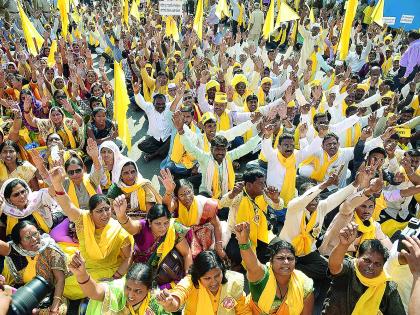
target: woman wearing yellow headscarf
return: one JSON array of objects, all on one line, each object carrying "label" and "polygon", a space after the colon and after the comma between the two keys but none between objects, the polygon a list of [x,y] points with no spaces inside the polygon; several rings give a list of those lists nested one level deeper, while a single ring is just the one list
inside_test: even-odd
[{"label": "woman wearing yellow headscarf", "polygon": [[358,315],[367,314],[402,315],[406,313],[397,289],[397,285],[391,281],[389,277],[385,272],[383,267],[389,255],[387,249],[383,246],[379,240],[374,239],[366,240],[360,245],[358,258],[352,259],[344,258],[351,244],[352,245],[358,234],[358,224],[351,222],[339,231],[339,242],[332,251],[329,260],[329,272],[332,276],[332,280],[323,308],[323,314]]},{"label": "woman wearing yellow headscarf", "polygon": [[[86,267],[90,275],[94,280],[110,278],[118,279],[124,276],[127,271],[131,257],[133,241],[132,236],[124,230],[118,222],[111,217],[111,207],[110,202],[106,196],[99,194],[92,196],[89,201],[89,211],[78,209],[71,201],[63,186],[64,176],[64,171],[62,167],[54,167],[50,172],[50,178],[56,194],[56,200],[70,220],[75,223],[77,237],[79,241],[79,248],[80,252],[86,260]],[[72,300],[84,298],[85,296],[80,287],[74,275],[66,279],[64,296]]]},{"label": "woman wearing yellow headscarf", "polygon": [[240,248],[243,261],[247,270],[247,277],[250,284],[250,306],[254,315],[267,314],[274,314],[281,315],[285,314],[294,315],[307,315],[312,314],[314,304],[313,281],[301,272],[295,269],[296,259],[294,248],[290,243],[276,238],[271,241],[269,246],[272,252],[269,264],[265,265],[261,264],[258,260],[256,254],[251,248],[251,244],[249,239],[250,227],[248,221],[235,225],[235,232]]}]

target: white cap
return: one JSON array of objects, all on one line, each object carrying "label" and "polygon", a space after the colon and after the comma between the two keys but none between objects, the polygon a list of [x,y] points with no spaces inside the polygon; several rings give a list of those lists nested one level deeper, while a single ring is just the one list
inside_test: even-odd
[{"label": "white cap", "polygon": [[169,83],[168,85],[168,89],[172,89],[177,87],[175,83]]}]

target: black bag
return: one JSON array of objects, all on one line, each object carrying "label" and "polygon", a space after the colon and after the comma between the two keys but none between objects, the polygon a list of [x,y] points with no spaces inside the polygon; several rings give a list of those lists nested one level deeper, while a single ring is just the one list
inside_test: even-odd
[{"label": "black bag", "polygon": [[178,252],[176,248],[173,248],[167,255],[159,266],[155,276],[155,280],[159,286],[160,285],[169,283],[173,281],[178,281],[182,279],[185,275],[184,268],[184,263],[183,256]]}]

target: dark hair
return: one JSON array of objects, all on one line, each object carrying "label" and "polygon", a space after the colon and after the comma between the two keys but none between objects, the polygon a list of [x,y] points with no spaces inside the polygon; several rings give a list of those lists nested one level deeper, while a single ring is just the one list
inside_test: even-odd
[{"label": "dark hair", "polygon": [[31,91],[32,90],[26,89],[22,89],[19,96],[19,101],[22,102],[22,96],[25,95],[31,95],[29,96],[33,97],[33,95]]},{"label": "dark hair", "polygon": [[396,141],[400,140],[400,136],[397,134],[399,133],[395,133],[391,135],[389,139],[396,140],[398,140]]},{"label": "dark hair", "polygon": [[153,278],[153,269],[148,265],[141,263],[135,263],[130,266],[130,267],[127,272],[126,277],[127,280],[132,280],[140,282],[146,286],[149,290],[152,286]]},{"label": "dark hair", "polygon": [[167,73],[163,71],[159,71],[157,74],[157,76],[163,76],[168,77]]},{"label": "dark hair", "polygon": [[365,240],[359,247],[359,257],[363,255],[364,253],[368,251],[372,251],[380,254],[383,258],[385,263],[389,257],[389,253],[387,248],[377,239],[368,239],[370,240]]},{"label": "dark hair", "polygon": [[356,111],[357,113],[358,107],[354,106],[348,106],[345,112],[346,116],[348,116],[351,112]]},{"label": "dark hair", "polygon": [[211,141],[211,147],[223,147],[227,148],[228,146],[228,142],[226,138],[224,136],[220,135],[216,135]]},{"label": "dark hair", "polygon": [[11,234],[10,236],[12,241],[17,245],[21,243],[20,232],[21,230],[28,226],[34,226],[38,231],[38,227],[32,222],[27,220],[23,220],[19,222],[12,228]]},{"label": "dark hair", "polygon": [[257,100],[258,102],[258,98],[257,95],[253,94],[249,95],[248,95],[246,99],[246,102],[253,100]]},{"label": "dark hair", "polygon": [[293,135],[289,133],[284,133],[282,134],[281,134],[278,141],[279,146],[284,140],[289,139],[294,141],[294,135]]},{"label": "dark hair", "polygon": [[258,167],[254,167],[247,170],[243,173],[243,181],[246,183],[253,183],[259,178],[265,178],[265,173]]},{"label": "dark hair", "polygon": [[4,190],[4,198],[6,199],[10,199],[12,192],[13,188],[14,188],[19,184],[23,186],[26,190],[28,190],[28,186],[26,182],[21,179],[17,178],[11,180],[6,186]]},{"label": "dark hair", "polygon": [[180,107],[180,111],[184,113],[189,113],[194,114],[194,110],[192,106],[189,106],[185,105]]},{"label": "dark hair", "polygon": [[164,94],[158,93],[159,94],[155,94],[153,97],[153,103],[154,105],[157,99],[161,99],[165,100],[166,103],[166,96]]},{"label": "dark hair", "polygon": [[[20,154],[20,150],[18,144],[11,140],[7,140],[0,144],[0,153],[1,153],[5,146],[9,146],[13,147],[17,154]],[[17,166],[22,165],[23,162],[20,160],[19,159],[17,155],[16,162]]]},{"label": "dark hair", "polygon": [[410,31],[408,35],[408,38],[411,39],[416,40],[420,38],[420,33],[419,33],[416,31]]},{"label": "dark hair", "polygon": [[369,158],[372,154],[377,153],[382,154],[384,157],[385,159],[387,156],[386,152],[383,148],[379,147],[377,147],[375,148],[370,151],[369,150],[368,156]]},{"label": "dark hair", "polygon": [[53,96],[54,100],[57,96],[57,94],[60,94],[58,93],[63,94],[65,95],[65,92],[61,89],[57,89],[53,94]]},{"label": "dark hair", "polygon": [[149,210],[146,218],[151,222],[162,217],[167,217],[169,220],[172,216],[171,213],[167,207],[167,206],[159,204],[154,204]]},{"label": "dark hair", "polygon": [[298,187],[298,192],[299,196],[303,195],[305,192],[315,186],[317,185],[310,181],[306,181],[308,182],[305,182]]},{"label": "dark hair", "polygon": [[174,193],[176,197],[178,194],[179,189],[183,186],[186,186],[193,190],[193,186],[191,182],[189,180],[185,179],[180,179],[175,181],[175,186]]},{"label": "dark hair", "polygon": [[280,251],[284,249],[288,250],[294,255],[292,256],[296,256],[294,246],[293,248],[292,244],[286,241],[279,238],[280,237],[276,237],[269,243],[268,248],[270,252],[270,260],[272,260],[276,254]]},{"label": "dark hair", "polygon": [[61,136],[59,136],[61,135],[55,132],[52,132],[48,134],[46,138],[46,143],[48,143],[49,139],[52,135],[58,135],[61,140],[62,142],[63,140]]},{"label": "dark hair", "polygon": [[313,118],[313,122],[316,123],[317,120],[322,117],[327,117],[328,122],[330,122],[331,118],[331,114],[328,112],[324,112],[326,113],[316,113]]},{"label": "dark hair", "polygon": [[331,138],[332,138],[336,139],[337,143],[339,141],[339,137],[334,133],[327,133],[324,137],[322,143],[323,145],[325,142],[325,141]]},{"label": "dark hair", "polygon": [[414,114],[414,108],[410,106],[405,106],[407,107],[403,107],[400,112],[401,113],[405,113]]},{"label": "dark hair", "polygon": [[89,104],[92,109],[92,103],[97,102],[101,102],[99,103],[103,104],[102,101],[102,99],[100,97],[92,96],[89,99]]},{"label": "dark hair", "polygon": [[80,157],[75,154],[74,154],[66,161],[64,166],[66,171],[70,165],[79,165],[82,169],[84,168],[84,164]]},{"label": "dark hair", "polygon": [[191,278],[192,282],[197,289],[199,285],[199,279],[212,269],[217,268],[221,269],[222,273],[222,284],[227,283],[226,272],[226,268],[223,262],[219,256],[213,251],[204,251],[199,254],[196,257],[193,264],[190,269]]},{"label": "dark hair", "polygon": [[92,211],[96,208],[99,203],[104,202],[109,205],[111,205],[109,200],[106,195],[100,194],[94,194],[94,195],[90,197],[88,205],[89,206],[89,210]]},{"label": "dark hair", "polygon": [[92,111],[92,115],[95,116],[101,111],[105,112],[105,113],[107,112],[106,108],[105,108],[101,106],[97,106],[99,107],[95,107]]}]

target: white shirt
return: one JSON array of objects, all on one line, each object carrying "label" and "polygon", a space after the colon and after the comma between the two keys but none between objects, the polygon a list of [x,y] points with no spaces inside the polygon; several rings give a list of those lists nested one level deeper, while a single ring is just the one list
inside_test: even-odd
[{"label": "white shirt", "polygon": [[372,47],[372,42],[373,41],[369,40],[366,46],[362,51],[362,52],[359,58],[359,56],[355,51],[349,52],[349,53],[346,59],[348,66],[350,66],[353,73],[359,72],[363,66],[366,62],[366,59]]},{"label": "white shirt", "polygon": [[166,109],[161,113],[157,112],[154,107],[152,103],[146,102],[140,93],[135,96],[136,102],[142,110],[144,110],[147,116],[149,121],[147,134],[152,137],[159,141],[166,141],[171,135],[172,130],[171,126],[172,112],[170,111],[170,107],[171,103],[166,103]]}]

